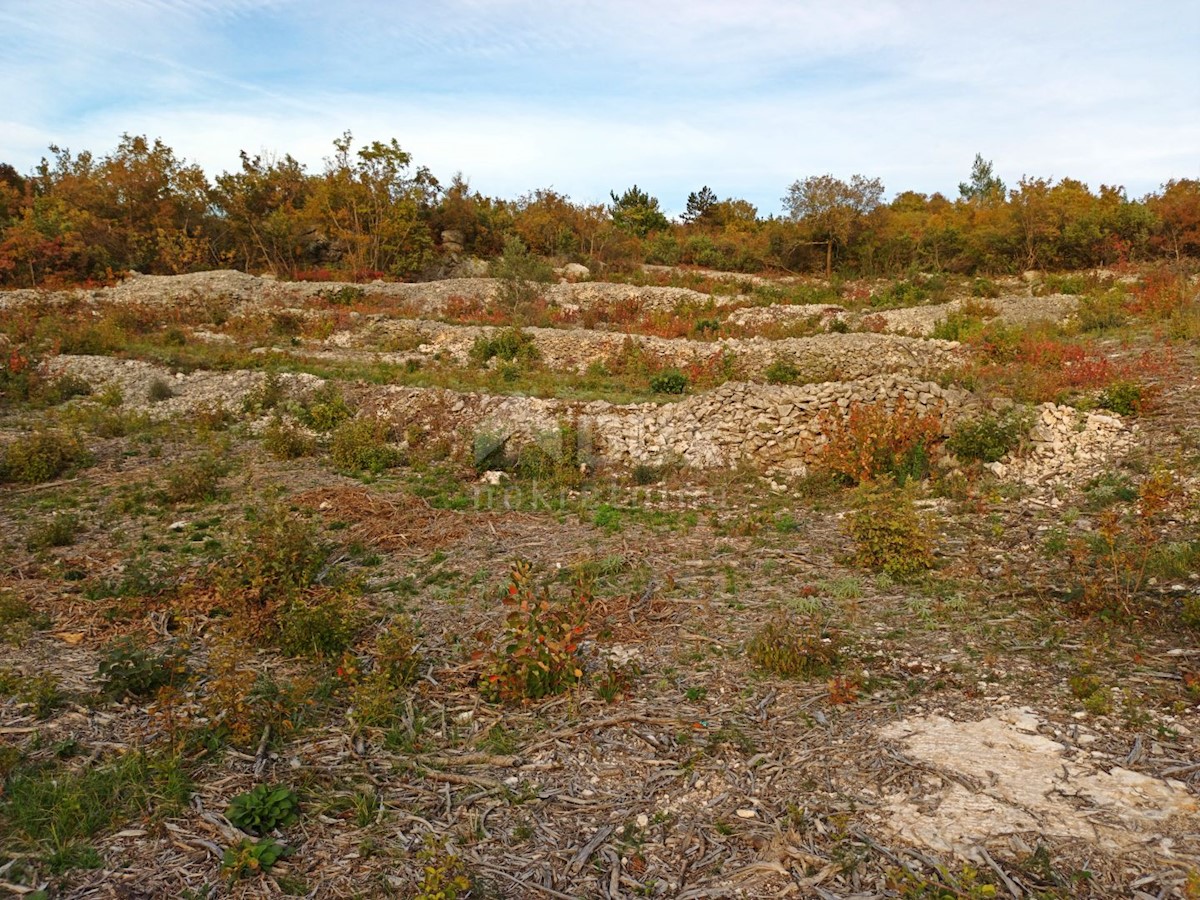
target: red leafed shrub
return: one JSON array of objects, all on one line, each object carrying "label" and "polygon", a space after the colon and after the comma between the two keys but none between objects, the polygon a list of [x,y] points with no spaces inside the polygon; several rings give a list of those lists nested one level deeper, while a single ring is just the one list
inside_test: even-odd
[{"label": "red leafed shrub", "polygon": [[910,478],[923,478],[928,472],[930,460],[942,437],[943,426],[940,416],[933,414],[921,414],[910,408],[901,396],[892,408],[882,401],[871,403],[853,403],[845,417],[831,411],[823,412],[820,418],[821,431],[828,439],[819,452],[818,467],[842,477],[852,483],[869,482],[887,474],[902,483]]}]

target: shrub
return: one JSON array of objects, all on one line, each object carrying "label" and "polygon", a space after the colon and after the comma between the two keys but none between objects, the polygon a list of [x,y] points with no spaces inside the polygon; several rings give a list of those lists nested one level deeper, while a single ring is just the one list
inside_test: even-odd
[{"label": "shrub", "polygon": [[984,298],[998,298],[1001,294],[1001,288],[993,281],[985,277],[977,277],[972,281],[971,288],[971,293],[973,297]]},{"label": "shrub", "polygon": [[226,816],[230,822],[239,828],[254,835],[261,836],[278,828],[284,828],[295,824],[299,819],[299,803],[296,793],[284,786],[270,786],[261,783],[250,791],[234,797],[227,807]]},{"label": "shrub", "polygon": [[216,499],[219,481],[228,472],[228,465],[211,454],[204,454],[196,459],[174,465],[167,474],[166,482],[162,490],[163,498],[170,503],[176,503],[206,501]]},{"label": "shrub", "polygon": [[119,700],[128,697],[143,698],[152,696],[162,687],[179,685],[185,681],[189,674],[184,653],[176,648],[168,648],[165,652],[157,653],[130,636],[112,641],[104,648],[98,668],[98,676],[106,695]]},{"label": "shrub", "polygon": [[329,432],[353,416],[354,411],[333,382],[327,382],[311,394],[301,408],[298,417],[303,424],[317,431],[325,433]]},{"label": "shrub", "polygon": [[764,375],[768,383],[786,385],[794,384],[800,380],[801,374],[800,370],[791,360],[784,358],[776,358],[764,371]]},{"label": "shrub", "polygon": [[802,626],[782,615],[764,625],[749,641],[746,648],[747,655],[756,666],[777,675],[788,677],[828,677],[839,664],[839,640],[836,634],[810,625]]},{"label": "shrub", "polygon": [[62,547],[71,545],[80,529],[78,518],[72,514],[61,512],[31,528],[26,541],[27,549],[34,551],[54,547]]},{"label": "shrub", "polygon": [[852,403],[845,418],[829,410],[820,416],[821,431],[828,439],[821,449],[816,467],[833,473],[852,483],[870,481],[884,475],[892,477],[901,484],[912,478],[920,479],[927,476],[931,457],[942,433],[941,419],[935,414],[920,414],[909,409],[904,398],[900,397],[891,409],[885,401],[870,403]]},{"label": "shrub", "polygon": [[283,401],[285,393],[281,377],[278,372],[268,372],[260,383],[246,394],[243,400],[243,412],[258,415],[276,408]]},{"label": "shrub", "polygon": [[330,454],[335,466],[345,471],[367,471],[378,473],[403,462],[403,453],[388,442],[389,430],[387,423],[379,419],[359,418],[340,424],[333,433],[330,445]]},{"label": "shrub", "polygon": [[1097,404],[1100,408],[1106,409],[1127,416],[1132,416],[1140,413],[1143,409],[1144,398],[1142,385],[1135,381],[1124,379],[1119,379],[1106,386],[1098,397]]},{"label": "shrub", "polygon": [[994,463],[1019,446],[1030,425],[1029,416],[1012,409],[998,415],[987,413],[969,421],[963,421],[956,425],[946,444],[948,449],[962,460],[974,460]]},{"label": "shrub", "polygon": [[325,563],[329,551],[317,542],[315,530],[311,524],[279,507],[253,511],[240,531],[236,551],[221,563],[221,585],[227,590],[249,592],[253,600],[260,606],[291,598],[312,584]]},{"label": "shrub", "polygon": [[48,406],[58,405],[78,396],[88,396],[93,392],[89,383],[80,377],[68,374],[59,377],[41,387],[37,393],[38,401]]},{"label": "shrub", "polygon": [[307,656],[319,658],[338,657],[352,642],[360,626],[360,618],[350,596],[344,592],[318,591],[304,594],[289,601],[280,612],[278,644],[283,652],[291,656]]},{"label": "shrub", "polygon": [[1125,294],[1120,288],[1114,288],[1102,294],[1085,296],[1079,301],[1076,312],[1076,318],[1081,330],[1087,332],[1101,332],[1122,326],[1126,323]]},{"label": "shrub", "polygon": [[344,285],[336,289],[330,288],[322,289],[317,292],[317,296],[332,306],[349,306],[363,301],[366,296],[366,291],[361,287],[353,285]]},{"label": "shrub", "polygon": [[503,603],[510,610],[506,620],[502,648],[491,652],[491,659],[481,683],[481,690],[486,699],[493,701],[534,700],[559,693],[578,682],[583,677],[578,642],[584,630],[592,599],[580,585],[567,600],[552,600],[547,587],[538,592],[530,581],[531,565],[520,560],[512,566],[509,585]]},{"label": "shrub", "polygon": [[274,457],[281,460],[290,460],[312,455],[316,450],[316,441],[314,437],[298,427],[275,416],[264,430],[262,437],[264,449]]},{"label": "shrub", "polygon": [[470,359],[478,365],[483,366],[492,359],[497,358],[509,362],[532,363],[541,357],[535,339],[520,328],[513,327],[499,330],[488,336],[481,335],[476,338],[469,353]]},{"label": "shrub", "polygon": [[49,481],[74,468],[90,464],[91,457],[77,434],[56,430],[39,430],[17,439],[5,447],[0,462],[0,482],[15,482],[33,484]]},{"label": "shrub", "polygon": [[491,264],[490,274],[499,280],[501,306],[511,311],[521,305],[529,303],[541,296],[543,284],[551,282],[554,276],[552,267],[532,253],[520,238],[513,236],[505,241],[502,255]]},{"label": "shrub", "polygon": [[21,643],[32,630],[51,627],[51,620],[47,616],[38,613],[26,600],[8,592],[0,592],[0,640],[10,643]]},{"label": "shrub", "polygon": [[175,396],[175,392],[169,383],[161,377],[156,377],[150,383],[147,390],[147,397],[149,402],[156,403],[170,399]]},{"label": "shrub", "polygon": [[652,391],[656,393],[680,395],[684,393],[687,389],[689,381],[685,374],[676,369],[666,369],[650,377],[649,384]]},{"label": "shrub", "polygon": [[885,490],[866,488],[857,497],[856,508],[848,520],[848,530],[856,545],[855,560],[859,565],[885,573],[895,578],[906,578],[932,567],[934,524],[930,516],[918,512],[909,494],[902,490]]}]

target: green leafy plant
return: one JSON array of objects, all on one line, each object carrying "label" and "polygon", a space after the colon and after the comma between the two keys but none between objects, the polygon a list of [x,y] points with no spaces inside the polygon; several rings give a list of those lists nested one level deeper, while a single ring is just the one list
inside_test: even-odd
[{"label": "green leafy plant", "polygon": [[163,498],[170,503],[199,502],[216,499],[220,480],[229,470],[229,464],[210,453],[206,453],[193,460],[178,463],[169,469],[162,491]]},{"label": "green leafy plant", "polygon": [[947,441],[947,448],[960,459],[995,462],[1019,446],[1030,425],[1030,416],[1014,408],[999,414],[986,413],[973,419],[958,423]]},{"label": "green leafy plant", "polygon": [[477,337],[469,353],[470,359],[478,365],[483,365],[495,357],[508,362],[533,363],[541,357],[534,337],[517,327],[511,327],[496,331],[489,336],[482,336]]},{"label": "green leafy plant", "polygon": [[243,400],[243,411],[250,414],[259,415],[276,408],[284,401],[285,391],[280,373],[272,371],[267,373],[256,387],[247,392]]},{"label": "green leafy plant", "polygon": [[367,295],[364,288],[353,285],[343,285],[337,288],[329,288],[318,290],[317,296],[333,306],[349,306],[363,301]]},{"label": "green leafy plant", "polygon": [[222,869],[233,880],[269,872],[275,863],[289,854],[288,848],[270,838],[265,838],[257,842],[243,839],[225,850],[222,860]]},{"label": "green leafy plant", "polygon": [[886,573],[895,578],[910,577],[932,567],[934,523],[929,515],[918,512],[909,493],[901,489],[882,489],[867,487],[860,491],[856,501],[856,508],[848,520],[848,530],[856,545],[855,560],[859,565]]},{"label": "green leafy plant", "polygon": [[690,384],[687,375],[677,369],[666,369],[651,376],[649,382],[651,390],[656,393],[667,394],[684,394]]},{"label": "green leafy plant", "polygon": [[160,377],[156,377],[150,383],[147,390],[147,397],[150,402],[155,403],[161,402],[175,397],[175,392],[169,383],[164,379]]},{"label": "green leafy plant", "polygon": [[39,523],[30,529],[26,541],[27,550],[40,550],[48,548],[69,546],[74,543],[75,538],[80,529],[79,519],[74,514],[59,512],[49,519]]},{"label": "green leafy plant", "polygon": [[314,392],[301,406],[297,413],[298,417],[303,424],[319,432],[326,433],[331,431],[354,415],[353,409],[334,383],[327,382]]},{"label": "green leafy plant", "polygon": [[797,383],[801,377],[801,371],[791,360],[781,357],[775,359],[764,371],[764,375],[768,383],[775,384],[788,385]]},{"label": "green leafy plant", "polygon": [[457,900],[461,897],[466,897],[472,886],[471,880],[468,876],[465,864],[459,856],[448,851],[444,845],[431,835],[427,835],[424,848],[417,854],[421,867],[421,878],[413,900]]},{"label": "green leafy plant", "polygon": [[261,783],[249,791],[233,798],[226,809],[226,817],[237,827],[252,834],[260,836],[277,829],[289,827],[299,821],[300,806],[297,795],[286,786],[270,786]]},{"label": "green leafy plant", "polygon": [[584,631],[592,597],[579,585],[567,600],[552,599],[547,588],[535,589],[531,582],[531,565],[525,561],[519,561],[512,566],[509,585],[502,603],[508,608],[502,647],[491,652],[488,666],[481,682],[481,691],[487,699],[494,701],[534,700],[559,693],[578,682],[583,676],[578,643]]},{"label": "green leafy plant", "polygon": [[263,448],[274,457],[281,460],[290,460],[312,455],[316,450],[316,440],[309,434],[295,425],[275,416],[262,432]]},{"label": "green leafy plant", "polygon": [[1097,404],[1100,408],[1109,410],[1125,416],[1131,416],[1139,414],[1143,409],[1145,399],[1143,387],[1140,383],[1126,379],[1118,379],[1107,386],[1102,390],[1097,400]]},{"label": "green leafy plant", "polygon": [[278,643],[281,650],[288,655],[327,658],[337,657],[350,645],[361,626],[361,618],[354,606],[351,597],[346,591],[326,590],[310,591],[289,601],[279,613]]},{"label": "green leafy plant", "polygon": [[141,698],[153,696],[161,687],[181,685],[189,675],[185,654],[180,648],[172,647],[158,653],[133,637],[123,637],[113,641],[104,648],[98,668],[98,675],[106,695],[116,698],[134,697]]}]

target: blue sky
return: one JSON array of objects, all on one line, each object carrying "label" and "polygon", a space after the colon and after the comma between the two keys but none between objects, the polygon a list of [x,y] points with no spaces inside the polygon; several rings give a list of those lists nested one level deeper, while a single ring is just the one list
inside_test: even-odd
[{"label": "blue sky", "polygon": [[480,0],[311,2],[307,0],[0,0],[0,160],[29,171],[52,144],[102,154],[113,149],[121,132],[158,137],[212,175],[238,166],[238,152],[291,154],[316,171],[345,129],[361,141],[395,139],[444,182],[459,170],[483,193],[510,198],[549,186],[579,201],[598,202],[636,182],[676,213],[690,192],[708,184],[722,197],[746,197],[764,214],[781,212],[780,198],[794,179],[816,174],[879,176],[891,195],[906,189],[954,194],[980,151],[1011,186],[1024,174],[1123,185],[1138,197],[1170,178],[1200,177],[1200,3],[1195,0],[1128,1],[829,0]]}]

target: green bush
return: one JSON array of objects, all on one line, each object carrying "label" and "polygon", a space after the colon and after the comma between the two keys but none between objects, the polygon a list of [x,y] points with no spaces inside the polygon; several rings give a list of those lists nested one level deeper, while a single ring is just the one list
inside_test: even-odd
[{"label": "green bush", "polygon": [[317,593],[295,598],[286,605],[282,612],[279,624],[278,643],[281,650],[289,656],[306,656],[318,658],[329,658],[338,656],[349,647],[360,628],[361,620],[348,593],[338,591]]},{"label": "green bush", "polygon": [[287,787],[260,784],[248,792],[235,796],[226,809],[226,816],[232,824],[253,835],[261,836],[278,828],[284,828],[295,824],[299,819],[299,802],[296,794]]},{"label": "green bush", "polygon": [[982,298],[998,298],[1001,294],[1001,289],[995,282],[988,278],[984,277],[977,277],[972,281],[971,288],[971,293],[973,297]]},{"label": "green bush", "polygon": [[856,545],[855,560],[859,565],[885,573],[896,578],[906,578],[931,568],[933,564],[933,539],[935,524],[930,516],[918,512],[908,492],[900,489],[882,490],[869,487],[860,490],[854,511],[848,519],[848,530]]},{"label": "green bush", "polygon": [[164,379],[160,377],[156,377],[150,383],[147,390],[147,397],[150,402],[157,403],[173,398],[176,394],[170,384]]},{"label": "green bush", "polygon": [[93,392],[89,383],[80,377],[72,375],[63,375],[44,385],[37,392],[37,399],[39,403],[49,406],[58,405],[78,396],[88,396]]},{"label": "green bush", "polygon": [[317,292],[317,296],[333,306],[349,306],[363,301],[367,292],[361,287],[353,285],[344,285],[335,289],[331,288],[322,289]]},{"label": "green bush", "polygon": [[1019,446],[1030,425],[1029,416],[1014,410],[1010,410],[998,415],[987,413],[972,420],[960,422],[954,429],[947,442],[948,449],[960,459],[995,462]]},{"label": "green bush", "polygon": [[260,383],[246,394],[243,400],[243,411],[250,414],[259,415],[276,408],[284,400],[285,392],[281,376],[276,372],[268,372]]},{"label": "green bush", "polygon": [[334,383],[326,382],[307,399],[298,412],[298,417],[303,424],[319,432],[328,433],[344,422],[352,418],[354,411]]},{"label": "green bush", "polygon": [[763,372],[768,383],[772,384],[787,385],[794,384],[801,379],[801,371],[791,360],[781,357],[775,359]]},{"label": "green bush", "polygon": [[494,357],[509,362],[531,363],[536,361],[540,356],[535,339],[520,328],[510,327],[494,332],[490,337],[482,336],[477,337],[469,353],[471,360],[478,365],[484,365]]},{"label": "green bush", "polygon": [[358,418],[344,423],[337,427],[332,436],[330,444],[330,454],[335,467],[345,471],[367,471],[379,473],[388,468],[399,465],[403,462],[403,453],[388,441],[390,429],[386,422],[378,419]]},{"label": "green bush", "polygon": [[1114,288],[1102,294],[1085,296],[1080,299],[1076,312],[1076,316],[1080,329],[1086,332],[1101,332],[1120,327],[1126,323],[1127,319],[1125,308],[1126,295],[1120,288]]},{"label": "green bush", "polygon": [[78,434],[55,430],[39,430],[17,439],[6,446],[0,459],[0,482],[15,482],[33,484],[49,481],[75,468],[90,464],[91,458]]},{"label": "green bush", "polygon": [[1137,415],[1142,409],[1143,401],[1143,388],[1138,382],[1122,379],[1109,384],[1101,393],[1096,404],[1100,407],[1127,416]]},{"label": "green bush", "polygon": [[312,524],[279,507],[251,511],[240,531],[235,552],[222,562],[221,581],[227,590],[251,590],[262,605],[293,597],[312,584],[325,565],[329,550],[317,541],[316,531]]},{"label": "green bush", "polygon": [[666,369],[650,377],[649,384],[652,391],[656,393],[681,395],[688,389],[689,381],[685,374],[676,369]]},{"label": "green bush", "polygon": [[517,307],[537,299],[542,293],[543,285],[553,281],[554,275],[552,267],[532,253],[520,238],[513,236],[505,241],[502,255],[490,265],[490,274],[499,281],[501,305],[511,311]]},{"label": "green bush", "polygon": [[264,449],[274,457],[281,460],[290,460],[312,455],[316,450],[316,441],[314,437],[298,427],[275,416],[263,431],[262,438]]}]

